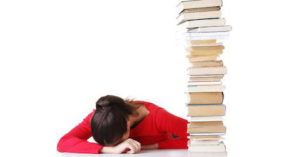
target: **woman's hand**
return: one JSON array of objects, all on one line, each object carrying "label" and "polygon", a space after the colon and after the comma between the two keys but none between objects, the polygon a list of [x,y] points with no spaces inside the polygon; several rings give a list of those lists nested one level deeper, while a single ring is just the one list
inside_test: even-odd
[{"label": "woman's hand", "polygon": [[111,153],[118,154],[125,153],[129,153],[131,154],[139,152],[141,149],[141,144],[137,141],[129,138],[129,139],[126,140],[115,146],[109,147],[104,146],[102,149],[102,153]]}]

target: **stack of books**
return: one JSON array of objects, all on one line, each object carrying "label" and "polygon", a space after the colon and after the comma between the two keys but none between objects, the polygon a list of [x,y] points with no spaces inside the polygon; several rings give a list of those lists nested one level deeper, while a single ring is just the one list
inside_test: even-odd
[{"label": "stack of books", "polygon": [[223,40],[227,38],[231,30],[231,26],[225,24],[225,19],[221,17],[222,0],[182,0],[177,6],[178,12],[179,14],[177,18],[178,26],[178,32],[183,42],[185,52],[188,59],[189,67],[187,67],[187,89],[186,93],[187,99],[187,104],[189,120],[188,129],[189,137],[188,150],[191,152],[216,153],[221,153],[226,154],[226,149],[223,140],[226,129],[223,123],[223,117],[225,113],[226,106],[223,104],[224,96],[224,85],[222,84],[222,80],[227,70],[220,57],[224,50]]}]

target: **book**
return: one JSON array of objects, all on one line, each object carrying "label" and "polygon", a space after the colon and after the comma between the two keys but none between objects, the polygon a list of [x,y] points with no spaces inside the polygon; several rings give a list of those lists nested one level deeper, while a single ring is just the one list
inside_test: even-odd
[{"label": "book", "polygon": [[224,96],[223,92],[195,92],[193,93],[189,93],[187,94],[188,104],[222,104],[223,102]]},{"label": "book", "polygon": [[217,36],[225,36],[229,35],[229,32],[188,32],[183,34],[188,37],[202,37]]},{"label": "book", "polygon": [[193,1],[181,1],[177,6],[177,12],[179,13],[186,9],[199,8],[213,7],[218,6],[222,6],[222,0],[195,0]]},{"label": "book", "polygon": [[182,11],[179,15],[181,15],[183,13],[188,13],[201,12],[205,12],[216,11],[220,11],[221,9],[221,7],[217,6],[213,6],[215,7],[210,7],[200,8],[196,8],[186,9]]},{"label": "book", "polygon": [[194,134],[188,136],[189,141],[190,140],[205,141],[219,141],[223,139],[223,137],[219,135],[192,135]]},{"label": "book", "polygon": [[225,86],[223,85],[194,85],[196,86],[192,85],[193,86],[188,85],[187,92],[191,92],[189,93],[196,92],[223,92],[225,88]]},{"label": "book", "polygon": [[195,46],[187,47],[186,49],[188,57],[189,56],[204,56],[219,55],[223,52],[224,46],[222,45],[218,45],[216,46]]},{"label": "book", "polygon": [[226,148],[224,144],[224,143],[221,142],[221,143],[214,145],[190,145],[188,146],[188,150],[192,152],[226,152]]},{"label": "book", "polygon": [[198,50],[196,51],[186,51],[187,56],[189,57],[193,57],[208,56],[219,56],[224,52],[221,50]]},{"label": "book", "polygon": [[223,78],[224,76],[224,74],[213,74],[211,75],[191,75],[188,77],[193,78],[201,78],[212,77]]},{"label": "book", "polygon": [[204,140],[189,140],[188,144],[191,145],[216,145],[221,143],[221,141],[217,140],[206,140],[208,141]]},{"label": "book", "polygon": [[207,27],[203,27],[193,28],[188,30],[188,33],[207,33],[211,32],[209,33],[216,32],[228,32],[232,30],[232,27],[229,25],[223,25],[225,26],[221,26]]},{"label": "book", "polygon": [[214,136],[212,135],[222,136],[225,134],[223,133],[216,133],[214,132],[210,133],[204,132],[206,133],[189,133],[190,135],[195,136]]},{"label": "book", "polygon": [[182,12],[177,18],[177,23],[180,24],[186,21],[193,20],[207,19],[220,18],[221,16],[221,11],[209,11],[207,12]]},{"label": "book", "polygon": [[211,40],[188,40],[185,42],[186,46],[190,46],[205,45],[213,45],[217,44],[217,40],[213,39]]},{"label": "book", "polygon": [[226,74],[227,70],[226,67],[222,66],[224,67],[199,67],[189,68],[187,71],[189,75],[222,75]]},{"label": "book", "polygon": [[227,153],[226,151],[224,152],[188,152],[188,157],[227,157]]},{"label": "book", "polygon": [[192,56],[186,55],[186,56],[190,62],[194,62],[207,61],[213,61],[218,59],[219,55],[204,56]]},{"label": "book", "polygon": [[201,116],[199,117],[204,116],[223,116],[225,115],[225,111],[226,109],[225,105],[188,105],[188,116]]},{"label": "book", "polygon": [[218,43],[213,43],[213,46],[212,44],[210,45],[206,44],[208,45],[203,45],[205,44],[201,45],[189,46],[185,49],[190,51],[195,50],[223,50],[224,48],[224,46],[222,44]]},{"label": "book", "polygon": [[223,66],[223,61],[221,60],[216,60],[214,61],[210,61],[194,62],[190,62],[190,67],[189,65],[188,69],[192,68],[196,68],[211,67],[223,67],[224,65]]},{"label": "book", "polygon": [[188,133],[225,133],[226,129],[225,126],[224,126],[222,121],[211,121],[209,122],[190,122],[188,125]]},{"label": "book", "polygon": [[189,29],[194,28],[201,27],[218,26],[224,26],[225,24],[225,19],[223,18],[220,18],[216,19],[206,19],[196,20],[186,21],[180,24],[179,23],[178,29],[181,30]]},{"label": "book", "polygon": [[223,121],[223,117],[221,116],[210,116],[208,117],[188,117],[188,121],[191,122],[200,122],[215,121]]},{"label": "book", "polygon": [[190,82],[201,82],[199,81],[204,82],[220,82],[222,78],[223,77],[216,77],[213,76],[209,77],[190,77],[188,81],[188,85]]},{"label": "book", "polygon": [[185,33],[184,37],[186,41],[187,40],[211,40],[215,39],[219,40],[223,40],[227,38],[228,38],[229,34],[229,32],[206,32],[204,33]]},{"label": "book", "polygon": [[214,81],[206,82],[199,81],[195,81],[193,82],[188,82],[188,86],[193,86],[202,85],[206,86],[204,85],[220,85],[223,83],[221,81],[217,81],[213,82]]},{"label": "book", "polygon": [[186,42],[185,47],[199,46],[219,46],[223,44],[219,42],[217,43],[212,43],[198,44],[194,44],[191,42]]}]

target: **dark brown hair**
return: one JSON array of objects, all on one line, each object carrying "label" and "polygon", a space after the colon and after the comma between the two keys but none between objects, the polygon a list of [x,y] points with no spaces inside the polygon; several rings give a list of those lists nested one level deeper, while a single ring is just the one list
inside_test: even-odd
[{"label": "dark brown hair", "polygon": [[107,95],[102,97],[96,102],[96,110],[92,118],[91,123],[92,135],[95,141],[103,145],[109,145],[113,144],[117,141],[123,137],[123,136],[127,131],[127,121],[129,117],[129,115],[133,115],[137,114],[135,111],[137,105],[133,105],[134,100],[125,99],[125,100],[117,96],[111,95]]}]

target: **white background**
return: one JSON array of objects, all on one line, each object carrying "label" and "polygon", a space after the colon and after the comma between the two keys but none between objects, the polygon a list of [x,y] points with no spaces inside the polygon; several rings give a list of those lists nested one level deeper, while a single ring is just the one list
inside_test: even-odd
[{"label": "white background", "polygon": [[[175,38],[176,22],[176,1],[153,0],[149,1],[133,0],[94,1],[62,0],[53,0],[49,1],[33,0],[22,1],[12,0],[7,1],[3,0],[0,4],[0,130],[0,156],[53,156],[57,155],[56,144],[59,138],[77,124],[92,110],[97,99],[106,94],[114,94],[119,96],[151,101],[165,108],[178,116],[185,117],[186,111],[184,104],[184,55]],[[227,108],[226,124],[228,129],[226,143],[228,148],[229,156],[235,157],[272,156],[299,156],[299,108],[299,83],[300,77],[298,68],[300,67],[299,56],[299,4],[295,1],[290,0],[282,1],[260,0],[242,1],[224,0],[223,15],[229,24],[233,26],[233,30],[229,39],[225,44],[226,49],[223,58],[229,72],[224,81],[226,86],[225,101]]]}]

